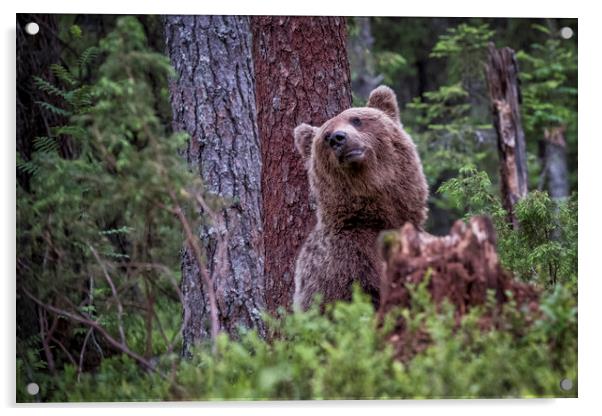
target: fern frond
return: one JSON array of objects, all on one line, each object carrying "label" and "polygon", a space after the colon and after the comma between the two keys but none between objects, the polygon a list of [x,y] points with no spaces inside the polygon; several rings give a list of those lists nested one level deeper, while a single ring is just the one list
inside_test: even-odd
[{"label": "fern frond", "polygon": [[60,80],[74,87],[77,83],[76,79],[70,71],[61,65],[57,64],[52,64],[50,67],[51,72]]},{"label": "fern frond", "polygon": [[73,125],[63,126],[55,127],[51,129],[53,136],[65,135],[80,139],[84,138],[87,134],[85,129],[79,126]]},{"label": "fern frond", "polygon": [[58,115],[67,117],[71,115],[71,112],[67,110],[57,107],[49,103],[40,101],[36,101],[36,103],[46,110],[55,114]]},{"label": "fern frond", "polygon": [[45,136],[41,136],[39,137],[35,137],[33,141],[34,150],[45,153],[50,153],[57,152],[59,148],[57,141],[53,138]]},{"label": "fern frond", "polygon": [[66,91],[39,77],[34,76],[34,83],[38,89],[47,93],[51,95],[58,96],[64,98],[68,97],[70,93]]},{"label": "fern frond", "polygon": [[92,99],[93,97],[90,86],[83,86],[73,91],[72,90],[71,100],[70,102],[75,108],[88,107],[92,105],[93,101]]},{"label": "fern frond", "polygon": [[82,70],[83,70],[93,61],[97,58],[100,53],[100,49],[98,47],[92,46],[91,46],[84,51],[78,60],[78,63],[81,69]]},{"label": "fern frond", "polygon": [[32,161],[27,161],[19,158],[16,162],[16,166],[19,171],[26,173],[32,176],[33,176],[38,172],[40,168],[37,164]]}]

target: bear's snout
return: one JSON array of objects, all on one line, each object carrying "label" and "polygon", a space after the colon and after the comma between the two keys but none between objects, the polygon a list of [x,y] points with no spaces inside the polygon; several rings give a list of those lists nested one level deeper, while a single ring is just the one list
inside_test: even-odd
[{"label": "bear's snout", "polygon": [[342,146],[344,145],[347,140],[347,133],[343,131],[339,130],[332,133],[327,137],[327,141],[330,147],[336,150]]}]

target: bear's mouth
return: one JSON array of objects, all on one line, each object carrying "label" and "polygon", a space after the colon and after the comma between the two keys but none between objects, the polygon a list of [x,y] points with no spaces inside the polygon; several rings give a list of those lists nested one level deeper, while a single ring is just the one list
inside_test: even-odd
[{"label": "bear's mouth", "polygon": [[338,152],[338,157],[339,163],[344,164],[358,163],[364,160],[366,152],[365,148],[356,147],[352,148],[346,148],[342,147]]}]

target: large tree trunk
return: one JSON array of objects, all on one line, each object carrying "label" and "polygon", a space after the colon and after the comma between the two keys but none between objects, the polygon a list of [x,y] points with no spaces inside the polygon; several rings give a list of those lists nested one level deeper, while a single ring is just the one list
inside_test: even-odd
[{"label": "large tree trunk", "polygon": [[494,45],[490,42],[488,61],[486,72],[491,102],[491,107],[498,138],[498,148],[500,159],[500,176],[502,200],[504,207],[508,213],[508,220],[515,229],[518,225],[513,209],[515,204],[527,194],[527,171],[525,137],[522,127],[520,115],[520,106],[521,98],[518,77],[518,67],[513,50],[509,48],[496,49]]},{"label": "large tree trunk", "polygon": [[315,216],[310,206],[307,176],[301,159],[295,150],[293,140],[293,129],[302,122],[320,125],[343,110],[351,106],[351,95],[349,66],[346,53],[346,28],[345,19],[341,17],[294,17],[260,16],[252,18],[253,44],[253,56],[255,65],[258,120],[262,149],[263,222],[265,249],[266,306],[273,312],[279,307],[291,307],[294,286],[293,280],[295,259],[302,243],[315,223]]},{"label": "large tree trunk", "polygon": [[[263,326],[260,314],[263,307],[263,251],[261,217],[260,145],[257,131],[253,71],[249,22],[248,17],[234,16],[168,16],[165,23],[167,50],[177,74],[170,84],[174,131],[186,131],[190,136],[186,155],[189,166],[201,176],[207,193],[223,198],[224,208],[219,209],[217,221],[200,225],[199,236],[207,257],[206,265],[216,293],[219,325],[221,330],[234,335],[238,325],[257,328],[263,334]],[[185,304],[190,313],[190,319],[184,330],[184,354],[196,342],[209,338],[211,309],[206,285],[201,280],[199,266],[193,253],[186,247],[182,262],[182,286]],[[220,262],[219,241],[226,235],[225,263]]]},{"label": "large tree trunk", "polygon": [[356,26],[354,34],[349,36],[348,45],[348,50],[352,81],[351,84],[354,95],[366,102],[371,91],[378,86],[383,79],[382,75],[377,76],[375,73],[375,64],[372,52],[374,45],[374,39],[372,35],[370,17],[354,17],[354,22]]}]

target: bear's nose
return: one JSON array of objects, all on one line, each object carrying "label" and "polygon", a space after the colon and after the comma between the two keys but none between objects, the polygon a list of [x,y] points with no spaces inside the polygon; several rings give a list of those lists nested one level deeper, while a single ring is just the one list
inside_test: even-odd
[{"label": "bear's nose", "polygon": [[329,136],[328,140],[328,144],[334,149],[338,148],[344,144],[347,138],[347,134],[343,131],[335,131]]}]

